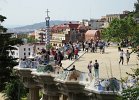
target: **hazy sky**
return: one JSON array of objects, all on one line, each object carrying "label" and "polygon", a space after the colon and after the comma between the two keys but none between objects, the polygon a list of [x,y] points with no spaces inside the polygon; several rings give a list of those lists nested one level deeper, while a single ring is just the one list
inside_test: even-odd
[{"label": "hazy sky", "polygon": [[46,13],[45,12],[47,8],[51,11],[50,12],[49,14],[51,18],[51,20],[78,20],[94,18],[101,18],[101,16],[105,16],[107,14],[122,13],[123,10],[127,10],[132,11],[134,10],[134,3],[138,0],[0,0],[0,14],[1,14],[7,17],[7,19],[5,22],[6,25],[24,25],[36,23],[45,21],[45,17]]}]

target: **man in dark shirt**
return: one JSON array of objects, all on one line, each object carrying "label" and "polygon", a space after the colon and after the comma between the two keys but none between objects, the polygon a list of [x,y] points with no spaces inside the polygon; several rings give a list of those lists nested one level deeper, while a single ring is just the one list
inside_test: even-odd
[{"label": "man in dark shirt", "polygon": [[93,66],[94,66],[95,78],[99,78],[99,65],[96,59],[95,62]]}]

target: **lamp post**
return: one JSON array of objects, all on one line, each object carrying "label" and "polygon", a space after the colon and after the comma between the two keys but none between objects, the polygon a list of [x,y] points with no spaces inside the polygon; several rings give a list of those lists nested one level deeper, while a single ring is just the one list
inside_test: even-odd
[{"label": "lamp post", "polygon": [[45,41],[46,47],[50,45],[50,18],[48,14],[49,12],[48,8],[46,12],[47,14],[46,18],[45,16],[46,24],[46,40]]}]

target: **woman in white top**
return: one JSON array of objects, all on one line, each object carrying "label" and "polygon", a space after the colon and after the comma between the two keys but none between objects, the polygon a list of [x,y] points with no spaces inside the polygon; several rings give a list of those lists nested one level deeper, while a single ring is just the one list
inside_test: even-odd
[{"label": "woman in white top", "polygon": [[120,59],[119,63],[120,65],[121,61],[123,66],[124,59],[123,54],[124,56],[124,51],[122,49],[120,52]]}]

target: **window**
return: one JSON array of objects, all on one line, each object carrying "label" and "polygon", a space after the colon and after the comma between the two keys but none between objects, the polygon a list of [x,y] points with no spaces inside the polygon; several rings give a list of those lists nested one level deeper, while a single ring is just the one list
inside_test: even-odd
[{"label": "window", "polygon": [[26,48],[24,48],[24,51],[26,51]]},{"label": "window", "polygon": [[23,54],[26,55],[26,53]]},{"label": "window", "polygon": [[30,52],[27,54],[30,55]]},{"label": "window", "polygon": [[30,51],[30,48],[27,49]]}]

